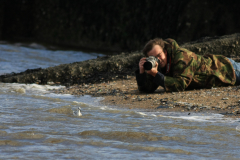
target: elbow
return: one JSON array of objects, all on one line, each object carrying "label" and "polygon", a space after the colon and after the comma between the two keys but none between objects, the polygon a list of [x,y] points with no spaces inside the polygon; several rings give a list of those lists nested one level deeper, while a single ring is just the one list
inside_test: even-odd
[{"label": "elbow", "polygon": [[156,89],[148,89],[144,87],[138,86],[138,90],[141,92],[149,93],[153,93]]}]

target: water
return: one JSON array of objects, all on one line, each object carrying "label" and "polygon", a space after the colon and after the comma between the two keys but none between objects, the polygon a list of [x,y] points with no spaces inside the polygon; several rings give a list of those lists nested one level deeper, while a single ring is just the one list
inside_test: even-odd
[{"label": "water", "polygon": [[[52,90],[60,88],[65,86],[35,85],[37,84],[8,84],[0,83],[0,159],[111,159],[208,159],[240,159],[240,119],[225,118],[221,115],[217,114],[201,114],[192,113],[188,115],[185,113],[163,112],[152,112],[145,110],[137,110],[121,109],[115,106],[105,106],[100,104],[101,97],[95,98],[88,96],[83,96],[79,97],[70,95],[63,95],[53,94]],[[38,49],[28,48],[20,45],[2,44],[0,46],[1,61],[0,59],[1,74],[21,71],[40,67],[44,68],[64,63],[69,63],[94,58],[103,55],[95,53],[84,53],[77,51],[62,51],[58,50],[52,51],[44,48]],[[83,116],[79,117],[73,116],[73,109],[74,111],[81,107]]]},{"label": "water", "polygon": [[98,56],[102,56],[102,54],[92,53],[85,53],[78,51],[54,50],[56,51],[48,50],[44,47],[44,46],[33,43],[28,45],[30,47],[25,47],[20,43],[16,43],[18,44],[0,44],[0,52],[1,50],[0,57],[0,62],[1,66],[0,75],[7,73],[15,72],[16,73],[24,71],[27,69],[44,68],[55,66],[61,64],[71,63],[73,62],[82,61],[95,58]]}]

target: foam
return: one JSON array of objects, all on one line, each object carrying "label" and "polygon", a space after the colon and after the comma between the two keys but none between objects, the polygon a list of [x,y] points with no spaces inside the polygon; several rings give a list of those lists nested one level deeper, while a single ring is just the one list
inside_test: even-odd
[{"label": "foam", "polygon": [[[221,114],[207,113],[191,113],[189,116],[188,113],[176,112],[136,112],[139,114],[144,116],[157,117],[163,117],[167,118],[180,119],[192,121],[205,122],[211,122],[232,123],[237,122],[240,120],[238,119],[229,118],[223,117],[225,116]],[[240,125],[239,128],[240,130]]]},{"label": "foam", "polygon": [[45,85],[31,84],[27,84],[11,83],[0,83],[0,86],[2,90],[6,91],[10,91],[10,92],[12,91],[22,93],[26,93],[30,92],[30,93],[34,92],[39,94],[50,93],[50,90],[57,89],[65,88],[65,86],[55,86]]},{"label": "foam", "polygon": [[136,112],[141,115],[146,116],[147,114],[143,112]]},{"label": "foam", "polygon": [[240,131],[240,126],[239,124],[236,128],[237,131]]}]

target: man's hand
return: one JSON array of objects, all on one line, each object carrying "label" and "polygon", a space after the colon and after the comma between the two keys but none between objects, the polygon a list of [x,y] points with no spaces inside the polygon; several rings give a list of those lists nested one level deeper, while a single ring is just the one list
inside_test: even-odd
[{"label": "man's hand", "polygon": [[154,78],[158,72],[157,67],[158,69],[158,63],[156,61],[156,66],[152,68],[152,69],[147,71],[147,73],[153,76]]},{"label": "man's hand", "polygon": [[145,71],[144,66],[143,66],[146,61],[146,57],[142,58],[141,58],[139,62],[139,66],[140,74],[143,74]]}]

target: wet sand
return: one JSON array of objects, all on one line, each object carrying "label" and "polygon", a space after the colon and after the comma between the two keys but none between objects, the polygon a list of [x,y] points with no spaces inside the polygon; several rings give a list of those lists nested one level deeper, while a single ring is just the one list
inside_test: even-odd
[{"label": "wet sand", "polygon": [[228,117],[236,118],[240,118],[240,86],[235,86],[221,87],[208,89],[192,90],[180,92],[165,92],[163,88],[159,87],[155,92],[150,94],[141,92],[138,91],[137,84],[134,76],[128,76],[124,79],[120,79],[106,82],[91,84],[74,85],[69,87],[65,89],[56,90],[55,93],[66,94],[70,94],[79,96],[86,95],[90,95],[96,97],[105,97],[100,103],[107,105],[111,105],[133,109],[137,108],[140,109],[146,109],[152,111],[164,111],[187,112],[187,114],[191,114],[192,112],[213,113],[220,113]]}]

